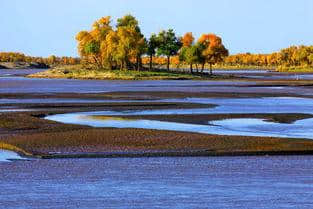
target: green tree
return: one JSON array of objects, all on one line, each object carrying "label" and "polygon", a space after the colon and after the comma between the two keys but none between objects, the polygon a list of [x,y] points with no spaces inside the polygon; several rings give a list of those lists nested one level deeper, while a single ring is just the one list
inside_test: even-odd
[{"label": "green tree", "polygon": [[159,44],[158,39],[156,35],[157,34],[152,34],[149,39],[147,43],[147,54],[148,54],[150,59],[149,63],[149,67],[151,71],[152,70],[153,56],[155,56],[156,52],[157,47],[158,49]]},{"label": "green tree", "polygon": [[193,73],[193,64],[199,63],[200,59],[201,53],[199,46],[200,45],[191,45],[193,46],[186,47],[182,47],[179,55],[179,59],[190,65],[190,72]]},{"label": "green tree", "polygon": [[175,32],[171,29],[167,30],[169,31],[161,31],[158,35],[158,41],[159,45],[157,49],[157,54],[159,55],[163,55],[167,57],[167,69],[169,72],[170,60],[171,56],[177,55],[180,48],[181,48],[182,44],[180,40],[175,34]]},{"label": "green tree", "polygon": [[[129,31],[127,32],[129,36],[130,37],[122,37],[127,34],[125,33],[117,33],[121,35],[120,40],[125,44],[127,45],[121,46],[123,45],[119,44],[121,50],[123,50],[126,52],[125,49],[132,45],[132,48],[125,55],[125,60],[127,68],[128,67],[130,67],[130,59],[135,58],[136,62],[135,68],[138,70],[142,67],[142,62],[141,57],[146,51],[147,50],[146,41],[143,34],[141,32],[138,22],[134,16],[130,15],[126,15],[123,17],[118,19],[117,22],[117,31],[124,30]],[[128,55],[132,55],[129,58]]]}]

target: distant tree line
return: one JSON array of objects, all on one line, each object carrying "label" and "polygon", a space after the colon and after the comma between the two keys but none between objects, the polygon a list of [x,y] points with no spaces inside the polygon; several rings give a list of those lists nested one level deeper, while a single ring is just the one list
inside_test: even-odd
[{"label": "distant tree line", "polygon": [[54,55],[52,55],[46,58],[41,57],[37,57],[27,56],[22,53],[16,52],[0,52],[0,62],[23,62],[30,63],[34,62],[39,63],[43,63],[49,65],[68,65],[79,64],[80,62],[80,58],[66,57],[67,56],[62,57],[58,57]]},{"label": "distant tree line", "polygon": [[[82,31],[77,34],[76,39],[78,42],[78,50],[83,63],[94,64],[97,68],[110,70],[117,69],[143,69],[143,59],[145,64],[149,64],[149,69],[151,70],[156,60],[165,64],[168,71],[172,61],[187,63],[190,67],[191,72],[193,72],[193,65],[201,65],[203,70],[205,64],[213,65],[219,62],[222,62],[224,58],[228,56],[228,51],[222,43],[222,39],[214,34],[204,34],[195,42],[192,33],[187,33],[182,37],[177,36],[172,29],[160,31],[158,34],[152,34],[149,38],[145,38],[141,31],[138,22],[134,16],[128,15],[118,19],[115,28],[111,24],[111,19],[109,16],[100,18],[99,20],[95,21],[90,31]],[[147,57],[149,61],[147,62]]]},{"label": "distant tree line", "polygon": [[313,46],[305,46],[292,46],[288,48],[283,49],[279,52],[277,52],[270,54],[249,54],[251,53],[231,55],[225,58],[223,64],[228,65],[237,66],[235,65],[244,66],[249,66],[247,65],[253,66],[276,67],[313,67]]}]

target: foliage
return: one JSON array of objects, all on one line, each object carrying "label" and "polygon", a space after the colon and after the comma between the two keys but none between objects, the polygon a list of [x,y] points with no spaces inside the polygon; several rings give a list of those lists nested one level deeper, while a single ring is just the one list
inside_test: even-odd
[{"label": "foliage", "polygon": [[149,66],[150,70],[152,70],[153,58],[154,55],[155,57],[156,51],[156,50],[159,46],[158,36],[157,38],[156,34],[152,34],[149,39],[147,43],[147,54],[150,58],[149,59]]},{"label": "foliage", "polygon": [[193,44],[194,40],[194,38],[192,32],[190,32],[186,33],[182,38],[182,41],[183,47],[189,47]]},{"label": "foliage", "polygon": [[191,32],[185,34],[183,38],[182,37],[183,46],[180,51],[180,60],[190,65],[191,74],[193,69],[193,64],[202,64],[202,71],[203,71],[205,63],[207,63],[210,65],[211,73],[212,75],[212,65],[217,63],[222,62],[225,57],[228,56],[228,51],[222,43],[222,39],[214,34],[204,34],[201,36],[196,44],[194,44],[194,38]]},{"label": "foliage", "polygon": [[143,35],[141,34],[138,22],[132,15],[126,15],[126,16],[119,18],[115,30],[111,25],[111,20],[110,16],[104,17],[101,18],[94,23],[91,31],[82,31],[77,34],[76,39],[78,42],[78,50],[81,56],[85,61],[87,63],[92,63],[103,69],[105,68],[112,69],[116,68],[125,69],[130,69],[135,68],[139,69],[141,61],[140,60],[141,56],[145,53],[146,47],[146,43]]},{"label": "foliage", "polygon": [[228,56],[228,51],[222,43],[222,39],[214,34],[204,34],[199,38],[198,43],[204,48],[202,52],[203,63],[202,64],[208,63],[210,66],[210,74],[212,74],[212,65],[218,63],[218,62],[222,62],[224,58]]},{"label": "foliage", "polygon": [[237,66],[235,65],[248,66],[272,67],[276,67],[279,69],[296,69],[300,67],[305,68],[313,67],[313,46],[291,46],[291,47],[280,50],[280,52],[275,52],[271,54],[253,54],[249,53],[232,55],[226,58],[224,64],[226,65]]},{"label": "foliage", "polygon": [[54,55],[52,55],[46,58],[41,57],[37,57],[27,56],[22,53],[14,52],[0,52],[0,62],[23,62],[30,63],[34,62],[47,64],[48,65],[69,65],[78,64],[80,63],[80,59],[79,58],[67,57],[58,57]]},{"label": "foliage", "polygon": [[157,54],[159,55],[163,55],[167,57],[167,70],[169,70],[170,61],[170,57],[178,54],[178,52],[182,45],[180,38],[177,37],[174,31],[175,30],[170,29],[166,31],[164,30],[162,31],[158,34],[157,39],[159,44],[157,50]]}]

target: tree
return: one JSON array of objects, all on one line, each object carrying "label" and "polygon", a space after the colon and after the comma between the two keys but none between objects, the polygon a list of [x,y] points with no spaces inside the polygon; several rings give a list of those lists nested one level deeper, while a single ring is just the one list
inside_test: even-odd
[{"label": "tree", "polygon": [[313,66],[313,53],[311,53],[308,57],[309,64],[312,66]]},{"label": "tree", "polygon": [[190,65],[190,72],[193,73],[193,64],[195,64],[199,62],[199,59],[201,55],[201,51],[200,50],[199,45],[193,45],[189,47],[184,47],[181,49],[180,56],[179,55],[180,59],[181,60]]},{"label": "tree", "polygon": [[[131,56],[132,57],[128,57],[127,58],[128,54],[125,54],[125,58],[126,66],[129,66],[130,62],[128,61],[132,58],[136,60],[136,69],[139,70],[142,64],[141,56],[145,53],[147,48],[146,44],[146,40],[141,32],[138,22],[134,16],[130,15],[126,15],[123,17],[118,19],[117,22],[117,30],[121,41],[125,41],[124,43],[124,49],[122,49],[123,47],[121,44],[119,45],[121,50],[125,51],[126,53],[125,48],[132,46],[129,52]],[[129,35],[129,37],[125,37],[124,35]],[[126,33],[122,33],[123,29]]]},{"label": "tree", "polygon": [[48,57],[47,60],[47,61],[49,65],[56,64],[57,60],[57,57],[54,55],[52,55]]},{"label": "tree", "polygon": [[99,58],[100,56],[100,42],[98,41],[93,40],[89,41],[86,45],[85,43],[84,50],[87,55],[88,53],[88,55],[93,57],[94,61],[98,66],[100,68],[102,67],[101,58]]},{"label": "tree", "polygon": [[103,17],[93,23],[92,30],[90,31],[82,31],[77,34],[76,39],[78,42],[78,50],[81,57],[87,60],[91,58],[98,68],[103,68],[104,66],[105,61],[102,57],[101,48],[102,42],[106,40],[106,37],[109,32],[112,31],[110,16],[106,16],[108,17]]},{"label": "tree", "polygon": [[117,56],[118,50],[117,50],[119,39],[116,32],[116,31],[111,30],[107,35],[105,41],[104,40],[101,44],[101,51],[103,59],[106,61],[106,65],[108,66],[109,70],[111,70],[116,67],[119,63],[119,59]]},{"label": "tree", "polygon": [[189,32],[187,33],[183,36],[181,40],[183,47],[189,47],[193,44],[194,40],[194,38],[192,32]]},{"label": "tree", "polygon": [[147,43],[147,54],[148,54],[150,58],[149,63],[149,67],[151,71],[152,69],[153,57],[156,53],[156,49],[158,48],[159,44],[157,36],[154,34],[152,34],[149,39]]},{"label": "tree", "polygon": [[204,59],[203,65],[203,67],[205,62],[209,64],[210,66],[210,72],[211,76],[213,74],[212,69],[212,65],[218,62],[221,62],[224,58],[228,56],[228,51],[222,43],[222,39],[214,34],[204,34],[199,38],[198,43],[204,47],[204,50],[202,51],[203,61]]},{"label": "tree", "polygon": [[190,65],[190,72],[193,73],[193,64],[199,62],[201,54],[200,49],[198,44],[194,45],[194,38],[191,32],[187,32],[181,39],[183,47],[180,49],[179,58],[182,61]]},{"label": "tree", "polygon": [[180,48],[181,48],[182,44],[179,38],[177,37],[172,29],[167,30],[169,31],[164,31],[164,30],[159,33],[157,37],[159,45],[157,49],[157,54],[159,55],[163,55],[167,57],[167,69],[169,72],[170,58],[172,56],[177,55]]},{"label": "tree", "polygon": [[132,27],[137,31],[135,32],[141,33],[141,32],[138,22],[135,17],[129,14],[127,15],[123,16],[125,17],[119,18],[117,20],[117,26],[116,26],[117,28],[122,27]]},{"label": "tree", "polygon": [[100,18],[99,20],[95,21],[90,31],[82,31],[77,34],[76,39],[78,42],[78,49],[79,53],[83,59],[87,60],[88,63],[96,64],[97,68],[107,68],[111,70],[118,66],[122,69],[126,69],[135,68],[139,70],[141,66],[141,57],[146,51],[146,42],[138,24],[138,21],[132,15],[127,15],[118,19],[117,22],[116,29],[113,29],[111,25],[111,21],[109,16]]}]

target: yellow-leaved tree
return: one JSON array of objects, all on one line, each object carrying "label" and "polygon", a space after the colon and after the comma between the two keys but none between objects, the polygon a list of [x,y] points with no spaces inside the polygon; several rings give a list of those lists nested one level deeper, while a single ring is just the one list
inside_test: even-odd
[{"label": "yellow-leaved tree", "polygon": [[132,15],[127,15],[118,19],[116,29],[111,26],[111,21],[110,16],[101,18],[94,23],[91,31],[82,31],[77,34],[76,39],[78,42],[78,50],[81,57],[89,63],[95,64],[98,68],[111,70],[116,68],[123,69],[139,69],[141,66],[141,56],[146,52],[146,42],[143,35],[141,33],[137,20]]}]

